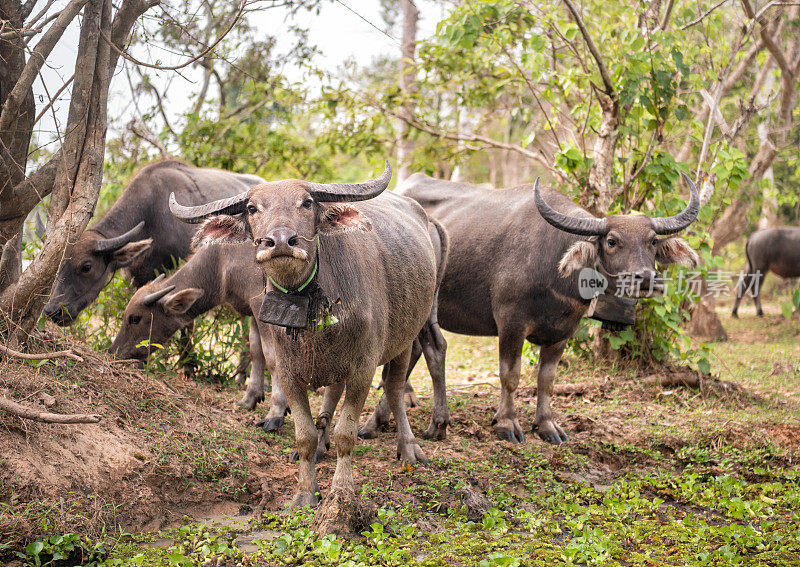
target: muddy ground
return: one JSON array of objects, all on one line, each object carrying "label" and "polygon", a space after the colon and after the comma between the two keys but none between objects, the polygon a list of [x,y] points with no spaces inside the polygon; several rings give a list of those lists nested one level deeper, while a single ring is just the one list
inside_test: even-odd
[{"label": "muddy ground", "polygon": [[[99,424],[50,425],[0,414],[0,562],[36,564],[23,547],[54,534],[79,534],[87,541],[107,543],[100,561],[120,560],[122,564],[207,564],[214,553],[218,564],[340,564],[347,558],[356,564],[401,563],[514,565],[539,563],[618,564],[800,564],[800,345],[797,320],[785,321],[774,304],[759,321],[745,307],[738,322],[722,316],[732,339],[713,348],[712,363],[715,377],[738,385],[735,390],[662,385],[662,375],[566,355],[556,383],[566,387],[554,399],[555,414],[572,439],[556,448],[530,434],[524,446],[496,440],[490,422],[500,394],[495,339],[449,335],[448,386],[452,423],[446,441],[419,441],[432,463],[426,467],[402,468],[396,460],[392,425],[375,440],[357,442],[354,476],[363,500],[376,512],[366,535],[351,540],[315,540],[310,532],[312,512],[291,513],[284,508],[294,493],[297,469],[289,458],[294,441],[291,415],[278,433],[265,433],[252,426],[267,408],[251,412],[234,407],[240,393],[231,387],[194,383],[178,373],[144,373],[93,352],[64,335],[58,341],[79,351],[85,362],[35,365],[13,361],[0,362],[0,393],[33,407],[61,413],[95,413],[104,417]],[[415,433],[425,430],[431,413],[428,373],[420,366],[411,376],[422,403],[408,412]],[[520,423],[529,432],[535,407],[534,367],[526,362],[517,401]],[[317,467],[322,495],[327,492],[336,460],[329,454]],[[196,542],[225,540],[225,552],[212,552]],[[263,522],[251,520],[254,508],[264,509]],[[368,401],[364,419],[380,394],[375,390]],[[312,404],[318,408],[322,397],[312,394]]]}]

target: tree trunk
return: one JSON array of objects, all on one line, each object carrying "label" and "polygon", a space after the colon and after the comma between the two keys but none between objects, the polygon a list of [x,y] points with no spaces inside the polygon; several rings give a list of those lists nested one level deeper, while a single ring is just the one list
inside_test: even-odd
[{"label": "tree trunk", "polygon": [[[16,179],[13,185],[4,180],[3,193],[0,199],[0,236],[6,239],[4,246],[9,247],[9,233],[18,234],[25,217],[44,196],[51,194],[48,231],[41,252],[15,282],[0,289],[0,333],[7,336],[12,345],[24,342],[34,325],[49,294],[61,261],[71,253],[71,247],[86,227],[94,211],[101,185],[105,148],[107,99],[110,80],[119,56],[102,36],[110,37],[118,49],[122,48],[135,21],[152,4],[143,0],[132,0],[121,3],[112,26],[111,0],[89,0],[84,6],[70,109],[62,146],[50,160],[28,179]],[[27,130],[28,140],[33,127],[33,113],[36,108],[27,109],[32,119],[12,122],[18,130]],[[18,87],[22,71],[14,84],[3,83],[3,92]],[[6,100],[3,111],[15,102]],[[14,46],[19,53],[25,53],[24,47]],[[9,55],[13,58],[17,54],[13,49]],[[26,144],[23,160],[28,156]],[[73,0],[72,6],[81,0]]]},{"label": "tree trunk", "polygon": [[[402,0],[403,22],[403,28],[401,44],[401,57],[399,65],[399,85],[406,98],[402,111],[409,119],[413,114],[413,104],[408,98],[416,92],[416,80],[415,57],[417,26],[419,12],[413,0]],[[398,167],[397,178],[398,185],[411,174],[410,159],[413,149],[413,142],[410,138],[410,129],[406,121],[401,120],[398,131],[397,154]]]}]

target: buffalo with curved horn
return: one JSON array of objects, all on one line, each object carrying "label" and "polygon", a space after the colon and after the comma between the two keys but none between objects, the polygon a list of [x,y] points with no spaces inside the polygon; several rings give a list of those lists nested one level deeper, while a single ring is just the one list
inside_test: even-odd
[{"label": "buffalo with curved horn", "polygon": [[256,176],[235,174],[219,170],[198,168],[176,161],[163,161],[143,167],[134,177],[108,212],[89,229],[85,231],[74,245],[71,256],[65,259],[59,271],[51,297],[44,309],[44,314],[59,325],[71,325],[83,309],[93,302],[116,271],[122,269],[128,274],[137,288],[152,280],[156,273],[172,268],[176,260],[189,256],[194,228],[177,221],[167,210],[167,197],[170,192],[177,193],[185,202],[198,203],[209,198],[227,197],[237,195],[263,180]]},{"label": "buffalo with curved horn", "polygon": [[[325,386],[344,388],[344,403],[334,431],[338,463],[325,504],[316,514],[319,532],[348,531],[354,529],[355,491],[351,461],[358,421],[377,366],[384,365],[384,391],[398,427],[397,456],[410,464],[426,459],[411,430],[403,402],[407,368],[415,338],[434,312],[437,272],[444,266],[443,233],[414,200],[385,192],[392,174],[388,161],[380,178],[357,184],[322,184],[293,179],[261,184],[236,197],[187,208],[170,199],[170,208],[179,219],[192,224],[201,221],[195,243],[255,242],[255,262],[264,274],[268,290],[258,320],[288,328],[273,332],[278,375],[294,418],[300,471],[294,505],[316,504],[318,488],[314,466],[318,437],[308,402],[307,389]],[[320,415],[323,422],[332,416]]]},{"label": "buffalo with curved horn", "polygon": [[540,188],[538,184],[492,191],[467,184],[434,179],[419,173],[410,176],[399,191],[417,201],[449,231],[451,243],[446,271],[439,292],[438,321],[442,328],[456,333],[499,337],[500,376],[502,387],[499,406],[492,423],[499,438],[516,443],[526,440],[513,404],[521,372],[521,352],[525,340],[541,346],[537,378],[537,406],[532,429],[545,441],[558,444],[569,438],[553,417],[550,399],[559,360],[568,341],[591,305],[591,298],[581,293],[579,275],[582,268],[595,268],[608,279],[607,294],[615,291],[621,275],[628,275],[636,290],[658,292],[663,288],[655,270],[655,263],[697,265],[698,256],[684,240],[671,235],[689,226],[696,219],[701,201],[693,182],[684,175],[692,196],[684,211],[672,217],[653,218],[643,215],[611,215],[598,219],[555,190]]}]

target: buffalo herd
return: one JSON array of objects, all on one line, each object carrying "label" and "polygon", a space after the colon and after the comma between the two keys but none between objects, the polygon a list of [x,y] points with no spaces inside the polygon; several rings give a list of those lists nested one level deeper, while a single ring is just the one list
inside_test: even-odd
[{"label": "buffalo herd", "polygon": [[[514,443],[525,442],[525,428],[518,419],[513,400],[520,380],[523,342],[540,345],[535,416],[529,430],[553,445],[570,439],[552,413],[551,402],[557,367],[567,342],[599,299],[615,295],[624,273],[650,294],[663,288],[657,267],[674,263],[697,266],[698,255],[678,234],[696,219],[700,206],[698,190],[684,174],[690,197],[685,209],[673,216],[613,215],[597,218],[555,190],[534,184],[498,190],[414,174],[388,193],[391,169],[387,161],[381,177],[361,183],[318,183],[294,179],[266,182],[259,177],[193,167],[174,160],[144,166],[106,215],[82,235],[61,267],[45,314],[58,324],[68,325],[87,307],[117,270],[124,270],[138,289],[127,306],[111,352],[119,358],[147,360],[150,344],[162,342],[214,307],[227,303],[243,317],[252,317],[249,344],[252,367],[240,406],[251,409],[264,399],[265,372],[269,372],[272,384],[269,414],[257,424],[268,431],[280,428],[289,410],[293,417],[299,476],[293,504],[302,506],[320,501],[314,464],[330,446],[332,417],[340,399],[344,399],[333,433],[337,462],[329,494],[319,513],[330,524],[346,523],[348,505],[355,497],[351,460],[357,436],[374,437],[393,414],[397,427],[397,457],[409,465],[427,460],[408,422],[404,395],[414,394],[407,378],[420,357],[425,357],[432,379],[433,413],[424,438],[444,440],[450,420],[445,387],[446,342],[441,329],[465,335],[498,337],[501,390],[492,423],[497,438]],[[735,316],[744,289],[752,289],[759,315],[762,311],[757,287],[747,278],[762,278],[769,270],[787,278],[800,275],[800,229],[784,228],[755,232],[746,243],[747,275],[740,283],[733,308]],[[359,428],[359,418],[378,366],[383,366],[383,396],[368,420]],[[608,282],[602,297],[580,293],[579,274],[589,269]],[[325,388],[321,412],[313,419],[307,391]],[[179,258],[188,260],[167,277]]]}]

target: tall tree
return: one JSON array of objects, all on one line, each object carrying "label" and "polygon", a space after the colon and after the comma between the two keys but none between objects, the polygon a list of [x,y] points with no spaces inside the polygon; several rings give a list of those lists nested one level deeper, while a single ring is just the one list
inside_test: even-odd
[{"label": "tall tree", "polygon": [[[0,334],[9,337],[12,343],[22,342],[32,328],[48,295],[61,260],[66,255],[91,218],[99,193],[102,178],[107,120],[106,110],[110,80],[134,23],[149,8],[157,4],[157,0],[123,0],[114,11],[110,0],[72,0],[59,12],[48,16],[51,1],[37,14],[31,17],[36,1],[4,0],[0,3],[0,16],[7,24],[0,38],[0,95],[2,99],[0,118],[0,245],[3,249],[0,271],[3,275],[0,290]],[[58,149],[49,160],[28,175],[29,145],[35,123],[52,104],[49,100],[37,117],[32,88],[34,81],[69,25],[81,13],[79,44],[72,83],[72,91],[67,123]],[[24,272],[20,272],[20,246],[22,225],[27,215],[39,201],[50,195],[49,228],[41,252]],[[27,39],[32,35],[40,35],[33,49],[28,50]]]},{"label": "tall tree", "polygon": [[[413,106],[409,99],[416,90],[416,65],[415,60],[417,27],[419,12],[413,0],[402,0],[403,23],[401,45],[401,57],[399,63],[399,86],[405,95],[404,99],[410,101],[402,106],[401,112],[410,119],[413,115]],[[398,184],[410,175],[411,171],[410,162],[413,148],[413,141],[410,136],[411,132],[407,121],[401,120],[398,128],[397,157],[398,165],[397,180]]]}]

